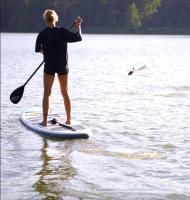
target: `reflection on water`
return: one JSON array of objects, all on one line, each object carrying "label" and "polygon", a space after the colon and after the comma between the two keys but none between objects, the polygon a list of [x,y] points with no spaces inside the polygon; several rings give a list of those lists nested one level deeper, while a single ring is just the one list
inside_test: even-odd
[{"label": "reflection on water", "polygon": [[[49,199],[53,198],[54,199],[60,199],[61,195],[66,195],[67,192],[64,188],[64,184],[71,178],[76,174],[76,170],[72,167],[71,162],[71,153],[72,145],[69,141],[69,143],[65,143],[62,149],[62,153],[58,155],[53,155],[54,154],[48,146],[48,142],[47,139],[43,139],[43,143],[44,143],[43,147],[41,151],[42,153],[41,157],[42,163],[42,169],[37,173],[36,174],[38,178],[38,180],[34,185],[35,190],[41,194]],[[51,155],[52,152],[52,156]]]}]

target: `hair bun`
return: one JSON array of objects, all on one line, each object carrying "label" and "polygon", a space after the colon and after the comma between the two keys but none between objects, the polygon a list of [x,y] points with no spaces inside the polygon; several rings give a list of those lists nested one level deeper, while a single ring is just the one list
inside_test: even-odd
[{"label": "hair bun", "polygon": [[43,15],[43,17],[46,22],[46,23],[50,23],[54,21],[55,22],[59,21],[58,20],[58,16],[57,13],[53,10],[48,10],[50,9],[46,10],[45,11]]}]

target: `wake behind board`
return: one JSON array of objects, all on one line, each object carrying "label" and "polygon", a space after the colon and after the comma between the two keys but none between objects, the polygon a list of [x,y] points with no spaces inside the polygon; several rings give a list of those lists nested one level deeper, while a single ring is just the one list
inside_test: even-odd
[{"label": "wake behind board", "polygon": [[61,115],[57,114],[50,114],[47,118],[51,120],[56,118],[59,123],[53,124],[53,123],[49,121],[47,126],[43,126],[39,125],[39,123],[42,119],[42,108],[37,107],[33,107],[23,111],[20,118],[21,122],[28,128],[38,133],[43,136],[49,137],[57,139],[87,139],[91,133],[91,130],[87,128],[81,124],[77,121],[72,121],[72,122],[71,126],[67,127],[69,126],[62,124],[64,119]]}]

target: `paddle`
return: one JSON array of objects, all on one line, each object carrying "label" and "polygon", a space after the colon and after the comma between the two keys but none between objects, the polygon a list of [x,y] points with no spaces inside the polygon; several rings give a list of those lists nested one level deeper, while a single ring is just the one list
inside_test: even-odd
[{"label": "paddle", "polygon": [[57,124],[58,122],[59,125],[72,131],[76,131],[75,132],[77,131],[72,127],[61,123],[59,123],[55,118],[49,121],[49,122],[53,124]]},{"label": "paddle", "polygon": [[11,102],[15,104],[17,104],[21,99],[23,95],[24,91],[24,89],[26,85],[34,75],[39,69],[42,65],[44,62],[43,60],[41,63],[33,73],[24,84],[24,85],[21,86],[16,89],[11,93],[10,98]]},{"label": "paddle", "polygon": [[[41,63],[29,78],[24,84],[24,85],[21,86],[16,89],[12,92],[10,96],[10,100],[13,104],[17,104],[21,99],[23,95],[24,91],[24,89],[26,85],[34,75],[39,69],[42,65],[44,62],[43,60]],[[75,24],[75,21],[69,28],[69,30],[71,30]]]}]

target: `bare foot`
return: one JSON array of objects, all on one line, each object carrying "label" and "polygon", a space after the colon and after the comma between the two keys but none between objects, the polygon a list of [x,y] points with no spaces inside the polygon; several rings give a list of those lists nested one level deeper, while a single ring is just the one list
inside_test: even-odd
[{"label": "bare foot", "polygon": [[70,125],[71,124],[71,120],[66,120],[65,124]]},{"label": "bare foot", "polygon": [[38,124],[42,126],[47,126],[47,122],[43,121]]}]

